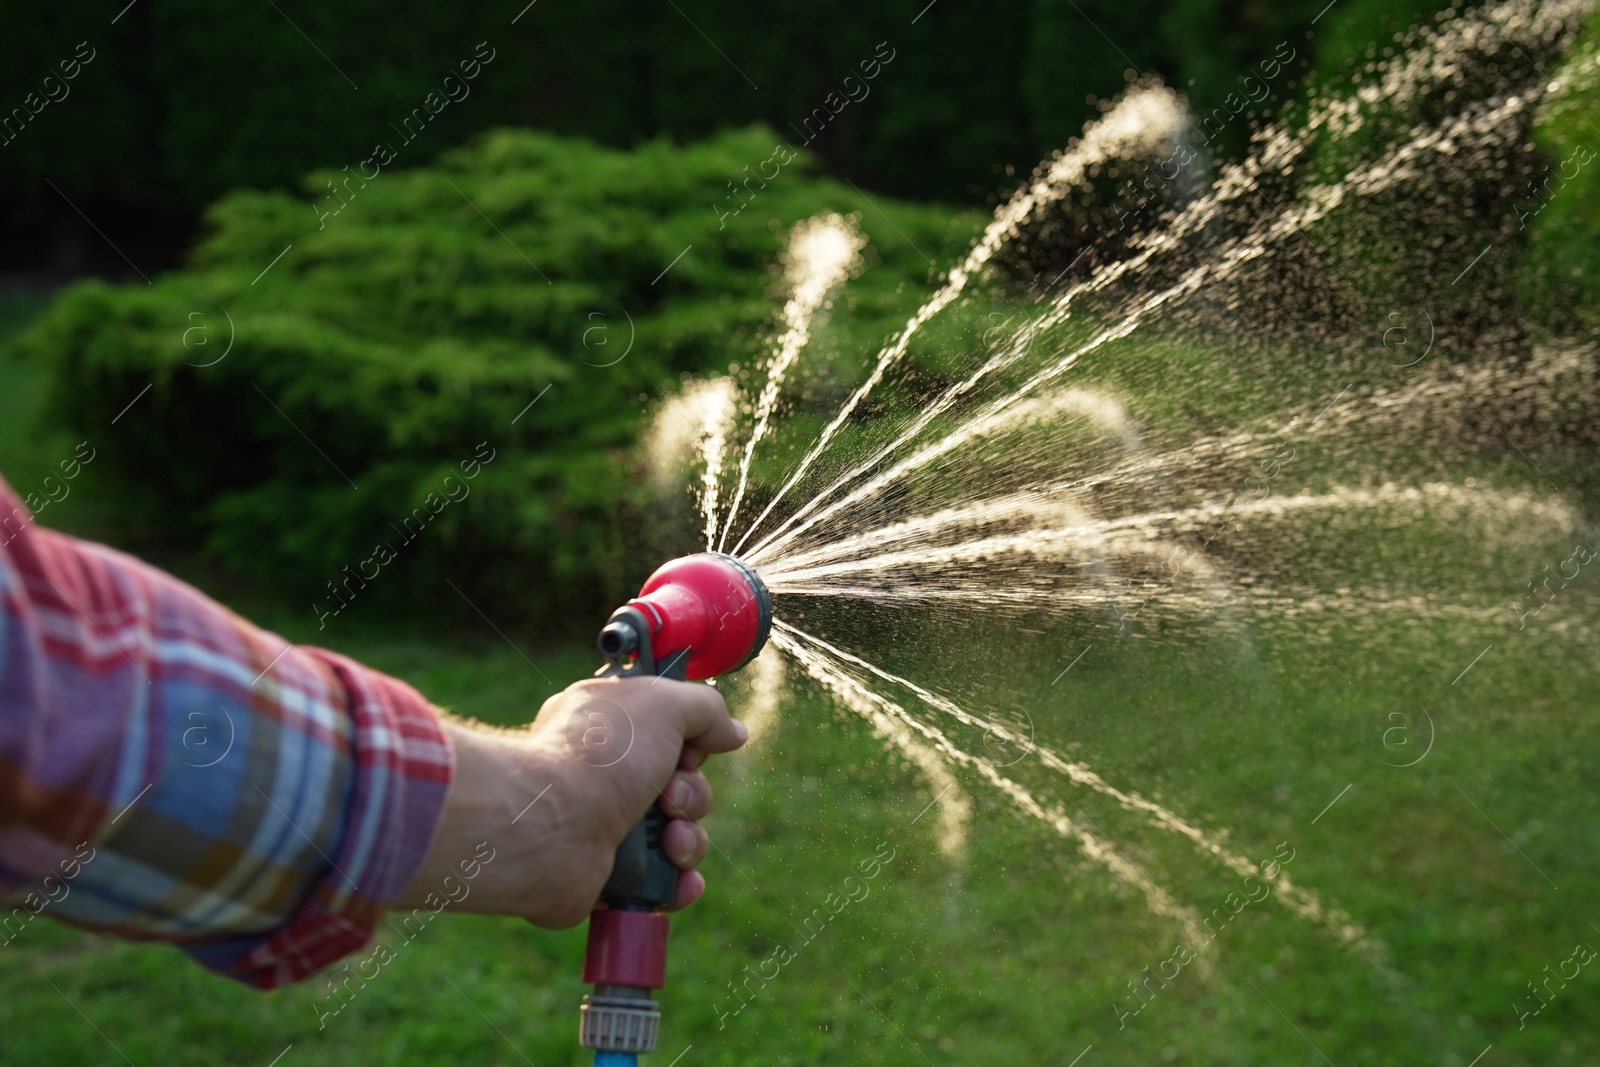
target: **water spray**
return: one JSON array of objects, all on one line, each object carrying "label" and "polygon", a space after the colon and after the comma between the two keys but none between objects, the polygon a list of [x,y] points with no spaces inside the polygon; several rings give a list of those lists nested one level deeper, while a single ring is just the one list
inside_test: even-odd
[{"label": "water spray", "polygon": [[[618,847],[611,874],[590,917],[583,980],[594,987],[580,1007],[580,1044],[595,1050],[595,1067],[635,1067],[638,1054],[655,1050],[661,1012],[651,993],[664,986],[668,921],[663,911],[675,897],[679,871],[663,851],[662,838],[668,819],[658,799]],[[708,679],[736,670],[753,660],[768,640],[772,624],[772,601],[765,586],[752,568],[734,556],[709,551],[676,559],[662,566],[646,581],[637,597],[615,611],[600,632],[596,644],[607,662],[597,677],[659,676],[680,680]]]}]

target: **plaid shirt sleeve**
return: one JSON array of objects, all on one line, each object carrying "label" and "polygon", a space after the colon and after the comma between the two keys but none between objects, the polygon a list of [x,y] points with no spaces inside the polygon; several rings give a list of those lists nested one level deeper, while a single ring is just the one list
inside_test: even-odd
[{"label": "plaid shirt sleeve", "polygon": [[295,646],[252,625],[185,584],[124,554],[39,528],[8,485],[0,479],[0,901],[0,951],[38,913],[123,937],[175,942],[207,967],[262,989],[299,980],[361,946],[420,866],[442,812],[452,770],[450,747],[431,706],[408,685],[331,652]]}]

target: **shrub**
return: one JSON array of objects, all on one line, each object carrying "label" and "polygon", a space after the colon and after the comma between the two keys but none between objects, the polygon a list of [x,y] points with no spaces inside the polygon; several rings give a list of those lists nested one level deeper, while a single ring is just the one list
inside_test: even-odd
[{"label": "shrub", "polygon": [[1600,134],[1592,117],[1600,114],[1600,17],[1596,17],[1554,76],[1555,89],[1547,101],[1533,130],[1536,141],[1545,151],[1545,165],[1519,190],[1516,205],[1519,224],[1530,234],[1530,253],[1522,284],[1535,316],[1546,326],[1560,332],[1600,329]]},{"label": "shrub", "polygon": [[96,467],[125,524],[125,542],[185,549],[332,613],[335,587],[359,612],[399,607],[472,613],[455,591],[499,621],[550,622],[611,603],[655,563],[630,551],[654,504],[629,463],[640,415],[682,376],[759,354],[776,297],[773,263],[790,224],[821,211],[861,214],[872,268],[854,292],[848,351],[877,345],[915,306],[933,267],[922,256],[959,252],[972,233],[943,210],[893,203],[810,175],[808,158],[774,159],[775,136],[755,128],[679,149],[658,141],[626,153],[532,132],[496,131],[420,170],[362,168],[313,173],[303,184],[312,202],[283,193],[235,192],[212,207],[190,267],[142,285],[77,284],[16,344],[51,368],[58,416],[101,451]]}]

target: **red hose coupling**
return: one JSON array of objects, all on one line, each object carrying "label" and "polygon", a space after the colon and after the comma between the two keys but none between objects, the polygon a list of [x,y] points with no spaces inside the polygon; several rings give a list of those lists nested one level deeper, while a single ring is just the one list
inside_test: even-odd
[{"label": "red hose coupling", "polygon": [[647,911],[596,909],[590,915],[583,980],[587,984],[659,989],[664,986],[669,921],[666,915]]}]

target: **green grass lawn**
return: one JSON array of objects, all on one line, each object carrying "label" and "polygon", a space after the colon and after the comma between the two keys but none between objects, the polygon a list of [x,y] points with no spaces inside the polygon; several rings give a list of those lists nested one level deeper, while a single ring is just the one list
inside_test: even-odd
[{"label": "green grass lawn", "polygon": [[[1579,587],[1523,631],[1465,623],[1413,625],[1405,618],[1338,618],[1307,636],[1267,627],[1238,638],[1179,630],[1143,639],[1093,630],[1036,634],[983,621],[903,619],[880,642],[884,663],[980,707],[1030,719],[1041,742],[1166,805],[1255,861],[1292,847],[1291,877],[1363,926],[1387,953],[1381,968],[1271,899],[1243,908],[1205,949],[1120,1026],[1118,1011],[1140,1006],[1132,989],[1171,957],[1183,931],[974,776],[961,776],[974,801],[968,845],[958,857],[940,852],[930,790],[916,770],[805,681],[792,678],[778,726],[749,751],[719,762],[706,900],[675,920],[658,1067],[724,1064],[1338,1064],[1574,1065],[1600,1063],[1600,966],[1584,967],[1522,1028],[1513,1005],[1584,943],[1600,947],[1600,719],[1592,630],[1562,630],[1597,618],[1597,596]],[[585,1064],[575,1037],[583,931],[548,932],[508,919],[449,914],[409,942],[383,932],[396,958],[319,1029],[325,981],[263,995],[213,977],[164,946],[130,945],[40,922],[0,951],[0,1064],[260,1065]],[[493,631],[445,634],[335,623],[318,635],[309,616],[263,605],[197,574],[193,578],[292,640],[324,643],[409,680],[434,700],[490,722],[523,723],[555,688],[594,669],[588,648],[513,647]],[[1171,835],[1050,774],[1030,755],[1006,771],[1102,834],[1202,916],[1224,907],[1241,880]],[[0,363],[0,470],[20,486],[47,469],[60,442],[36,428],[40,379],[27,369]],[[797,928],[865,861],[893,852],[869,888],[809,940]],[[73,498],[45,519],[115,541],[115,526]],[[746,982],[783,942],[794,955],[772,980]],[[1060,674],[1087,643],[1093,652]],[[593,622],[574,621],[575,643]]]},{"label": "green grass lawn", "polygon": [[[1319,1063],[1318,1048],[1336,1064],[1466,1063],[1492,1043],[1491,1064],[1582,1064],[1598,1057],[1595,976],[1586,970],[1522,1032],[1510,1004],[1583,941],[1600,945],[1600,865],[1595,856],[1595,680],[1585,652],[1550,643],[1498,649],[1452,691],[1448,678],[1407,675],[1404,655],[1369,660],[1360,685],[1348,686],[1309,648],[1260,646],[1256,665],[1216,666],[1217,657],[1112,646],[1051,688],[1051,671],[1028,678],[1041,739],[1089,760],[1117,784],[1141,788],[1211,828],[1231,827],[1230,845],[1257,860],[1288,840],[1294,877],[1349,913],[1389,948],[1388,975],[1270,900],[1247,908],[1220,931],[1206,955],[1211,972],[1188,967],[1120,1030],[1112,1005],[1137,1006],[1127,987],[1170,956],[1181,932],[1077,854],[976,784],[971,847],[959,863],[940,855],[926,786],[856,723],[799,685],[774,734],[713,772],[720,789],[706,901],[675,921],[661,1063],[685,1049],[696,1063],[1066,1063],[1092,1043],[1092,1063]],[[287,1064],[584,1063],[573,1037],[583,934],[541,931],[512,920],[452,915],[407,943],[388,933],[397,959],[319,1031],[320,983],[262,996],[211,977],[167,948],[129,945],[40,923],[11,945],[0,979],[0,1031],[6,1064],[115,1062],[108,1039],[135,1064],[266,1063],[292,1043]],[[480,642],[452,646],[364,633],[332,642],[464,712],[506,724],[526,720],[552,687],[515,651],[488,632]],[[1232,875],[1064,784],[1061,795],[1204,914],[1240,887]],[[896,858],[808,945],[794,927],[885,841]],[[1391,709],[1433,709],[1435,751],[1409,770],[1385,765],[1410,758],[1382,744]],[[793,960],[742,1009],[731,991],[782,943],[800,945]],[[536,663],[556,684],[587,673],[587,652],[538,652]]]}]

